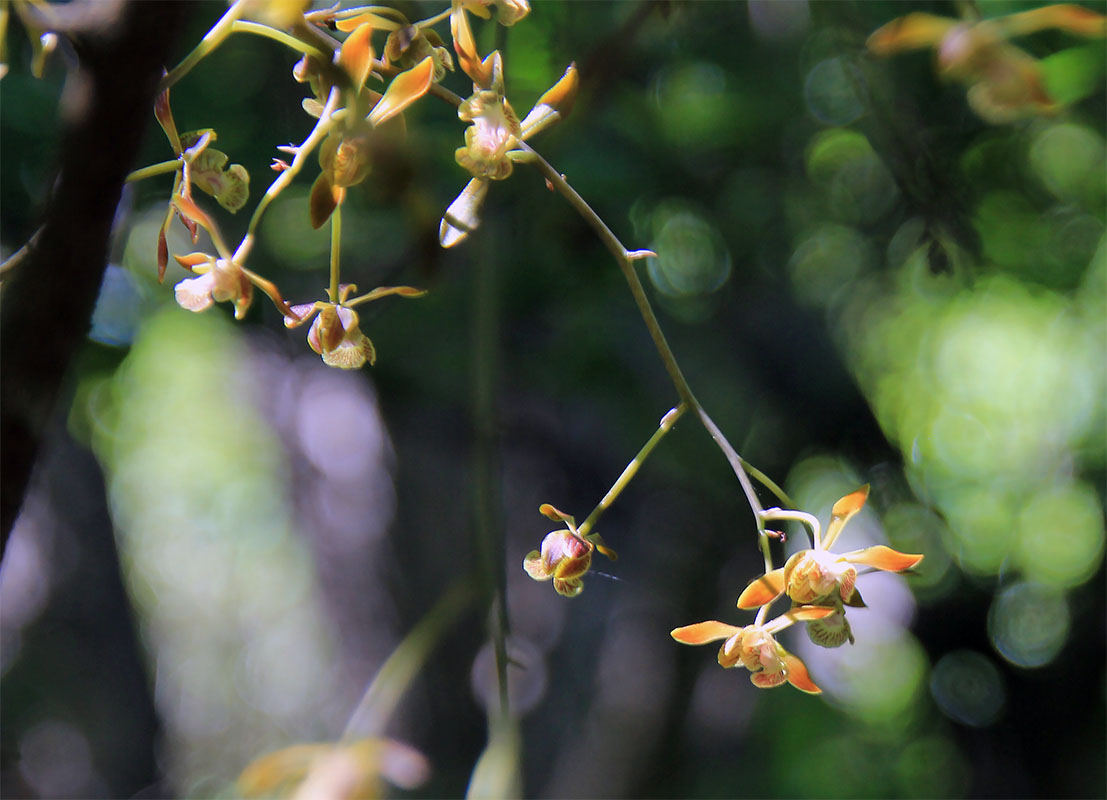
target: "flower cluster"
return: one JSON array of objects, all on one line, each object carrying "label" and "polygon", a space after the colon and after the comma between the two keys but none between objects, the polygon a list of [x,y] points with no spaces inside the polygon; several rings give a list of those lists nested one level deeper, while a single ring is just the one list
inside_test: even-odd
[{"label": "flower cluster", "polygon": [[671,634],[677,641],[687,644],[703,644],[721,639],[726,639],[719,653],[719,664],[725,668],[742,665],[751,670],[753,683],[762,688],[770,688],[788,682],[805,692],[819,692],[800,659],[784,650],[772,636],[795,622],[805,622],[810,639],[822,647],[836,647],[854,639],[844,612],[846,606],[864,606],[856,585],[859,565],[899,573],[912,568],[922,561],[923,555],[903,554],[881,544],[843,554],[830,553],[829,549],[850,519],[860,511],[867,499],[869,489],[867,485],[835,502],[824,537],[814,519],[814,548],[797,552],[789,558],[784,567],[770,571],[751,582],[738,598],[738,609],[748,610],[766,606],[786,593],[794,607],[769,623],[748,625],[741,629],[713,620],[675,629]]},{"label": "flower cluster", "polygon": [[1008,38],[1053,28],[1084,37],[1097,38],[1107,35],[1107,17],[1086,8],[1069,4],[1059,4],[990,19],[956,19],[915,12],[887,23],[869,37],[867,47],[876,55],[885,56],[904,51],[932,47],[937,53],[937,70],[942,78],[957,81],[968,87],[968,101],[973,110],[986,121],[999,124],[1028,116],[1054,114],[1060,107],[1047,89],[1039,61],[1024,51],[1008,42]]}]

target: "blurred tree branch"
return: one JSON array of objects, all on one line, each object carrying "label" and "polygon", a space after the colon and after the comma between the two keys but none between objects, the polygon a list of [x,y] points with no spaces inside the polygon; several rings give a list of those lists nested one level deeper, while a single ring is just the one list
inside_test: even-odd
[{"label": "blurred tree branch", "polygon": [[[68,365],[87,333],[109,251],[110,230],[123,185],[150,119],[157,84],[171,55],[170,47],[193,3],[130,1],[117,4],[82,3],[79,7],[98,23],[73,25],[73,44],[81,64],[67,76],[58,116],[66,127],[55,188],[36,242],[18,268],[5,279],[0,307],[0,360],[3,364],[3,379],[0,385],[0,428],[3,432],[3,449],[0,458],[0,554],[4,549],[23,499],[46,420],[50,416]],[[102,18],[108,13],[115,14],[112,23]]]}]

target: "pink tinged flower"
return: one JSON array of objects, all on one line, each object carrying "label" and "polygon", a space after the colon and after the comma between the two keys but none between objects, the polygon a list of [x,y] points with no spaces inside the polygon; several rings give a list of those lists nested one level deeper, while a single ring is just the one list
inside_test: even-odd
[{"label": "pink tinged flower", "polygon": [[532,551],[524,558],[523,567],[530,577],[538,581],[553,580],[555,590],[563,596],[572,597],[579,595],[583,589],[582,576],[590,569],[594,544],[569,530],[561,530],[548,533],[543,540],[540,551]]},{"label": "pink tinged flower", "polygon": [[531,551],[524,559],[523,568],[536,581],[553,580],[555,590],[564,597],[576,597],[583,589],[582,577],[591,567],[593,550],[597,550],[613,561],[617,560],[617,554],[605,545],[598,533],[579,534],[573,517],[548,504],[542,504],[539,510],[546,518],[566,523],[567,529],[550,532],[544,538],[540,550]]},{"label": "pink tinged flower", "polygon": [[772,688],[787,682],[802,691],[813,694],[821,693],[821,689],[814,683],[801,659],[785,650],[775,639],[775,635],[797,621],[817,620],[833,614],[833,608],[804,606],[795,608],[763,625],[752,624],[741,628],[712,620],[674,629],[670,635],[678,642],[691,645],[700,645],[724,639],[718,654],[718,663],[725,668],[733,668],[740,664],[751,672],[751,682],[760,688]]},{"label": "pink tinged flower", "polygon": [[832,509],[831,519],[823,536],[816,539],[814,548],[793,554],[783,567],[772,571],[756,579],[743,591],[738,600],[738,608],[753,609],[771,602],[785,592],[797,604],[837,602],[854,604],[858,566],[866,566],[885,571],[900,572],[913,568],[923,560],[923,555],[901,553],[882,544],[841,554],[830,553],[828,549],[836,540],[847,523],[864,505],[870,489],[867,485],[836,502]]},{"label": "pink tinged flower", "polygon": [[501,180],[511,175],[514,165],[507,155],[515,146],[521,135],[521,124],[505,97],[494,91],[481,89],[460,105],[458,115],[461,120],[472,123],[465,133],[465,147],[458,149],[455,154],[457,163],[469,170],[474,177]]},{"label": "pink tinged flower", "polygon": [[339,287],[338,303],[320,301],[292,306],[284,319],[285,327],[294,328],[311,321],[308,336],[308,343],[327,365],[344,369],[357,369],[367,364],[375,364],[376,352],[371,340],[359,329],[357,314],[351,306],[393,295],[415,299],[424,295],[426,291],[407,286],[379,287],[360,297],[349,299],[350,294],[356,290],[356,284],[343,284]]},{"label": "pink tinged flower", "polygon": [[243,318],[252,300],[253,294],[253,285],[242,269],[230,259],[215,258],[203,253],[194,253],[186,256],[173,256],[181,265],[199,276],[183,280],[175,286],[175,298],[182,307],[195,312],[205,311],[215,302],[233,302],[236,320]]}]

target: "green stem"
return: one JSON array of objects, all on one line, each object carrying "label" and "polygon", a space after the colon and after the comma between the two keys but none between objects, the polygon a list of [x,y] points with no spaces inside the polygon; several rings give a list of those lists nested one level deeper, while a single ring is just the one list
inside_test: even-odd
[{"label": "green stem", "polygon": [[321,61],[328,61],[334,53],[326,53],[313,45],[306,42],[281,30],[259,23],[241,20],[235,20],[231,26],[231,33],[248,33],[271,39],[280,43],[295,51],[311,56]]},{"label": "green stem", "polygon": [[181,159],[172,159],[172,160],[161,162],[138,169],[126,176],[125,182],[135,182],[159,175],[174,172],[181,169]]},{"label": "green stem", "polygon": [[438,14],[426,19],[416,22],[415,26],[421,29],[430,27],[447,18],[452,14],[452,7],[446,9]]},{"label": "green stem", "polygon": [[625,278],[662,361],[683,403],[693,410],[729,462],[743,490],[754,516],[767,564],[772,564],[762,521],[763,509],[744,465],[743,460],[695,397],[666,340],[633,265],[634,261],[654,254],[648,251],[628,251],[606,224],[566,180],[536,151],[528,145],[520,143],[520,147],[533,156],[533,162],[557,192],[563,196],[593,229],[615,258]]},{"label": "green stem", "polygon": [[331,303],[339,303],[340,271],[341,233],[341,203],[335,207],[330,218],[331,235],[330,250],[330,278],[328,290],[328,296]]},{"label": "green stem", "polygon": [[771,491],[781,502],[784,506],[793,507],[796,505],[784,491],[771,478],[744,459],[742,459],[742,464],[751,477],[756,480]]},{"label": "green stem", "polygon": [[589,533],[600,517],[614,502],[622,491],[634,477],[642,463],[646,460],[657,445],[687,410],[687,405],[682,402],[663,416],[657,430],[628,465],[597,506],[577,529],[577,534],[583,537]]},{"label": "green stem", "polygon": [[817,518],[806,512],[776,508],[766,509],[762,514],[762,518],[767,521],[772,520],[779,520],[798,521],[810,528],[815,549],[822,549],[821,534],[821,526]]},{"label": "green stem", "polygon": [[295,149],[295,155],[288,169],[284,170],[269,187],[259,202],[249,222],[247,232],[234,256],[235,263],[243,263],[253,244],[256,228],[264,211],[276,196],[286,188],[302,167],[307,158],[335,124],[332,117],[340,96],[339,87],[333,87],[330,91],[327,102],[315,126],[304,142]]},{"label": "green stem", "polygon": [[[492,250],[496,237],[486,237],[481,241],[484,251],[478,259],[474,285],[473,320],[472,418],[474,433],[473,465],[475,538],[481,573],[480,579],[486,599],[495,658],[500,714],[508,714],[508,657],[506,641],[509,629],[506,599],[505,541],[500,509],[501,499],[496,477],[499,473],[495,387],[498,364],[499,334],[499,309],[495,254]],[[488,708],[489,718],[494,719],[493,709]]]},{"label": "green stem", "polygon": [[466,581],[451,586],[428,613],[416,624],[382,665],[366,689],[347,722],[341,740],[345,742],[364,736],[379,736],[383,733],[393,711],[449,625],[467,608],[473,599],[473,588],[470,582]]},{"label": "green stem", "polygon": [[232,31],[232,26],[242,12],[245,0],[237,0],[183,60],[161,79],[158,89],[159,94],[171,87],[186,75],[205,57],[219,47]]}]

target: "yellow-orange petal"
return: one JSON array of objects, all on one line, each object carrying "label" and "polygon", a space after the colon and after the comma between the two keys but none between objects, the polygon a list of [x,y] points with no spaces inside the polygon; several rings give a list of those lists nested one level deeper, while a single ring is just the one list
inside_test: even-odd
[{"label": "yellow-orange petal", "polygon": [[559,510],[551,504],[544,503],[539,506],[539,513],[554,521],[563,522],[574,522],[574,517]]},{"label": "yellow-orange petal", "polygon": [[782,615],[794,622],[801,621],[810,621],[824,618],[834,613],[835,607],[821,606],[805,605],[794,608]]},{"label": "yellow-orange petal", "polygon": [[215,260],[210,255],[200,252],[194,252],[183,256],[173,255],[174,260],[181,266],[193,272],[195,267],[205,263],[210,265]]},{"label": "yellow-orange petal", "polygon": [[846,524],[853,516],[861,510],[867,499],[869,492],[869,485],[867,484],[862,487],[838,500],[832,508],[830,521],[822,537],[821,545],[822,549],[829,549],[836,540]]},{"label": "yellow-orange petal", "polygon": [[747,586],[738,599],[737,604],[738,608],[745,610],[756,608],[762,606],[778,597],[783,593],[785,583],[784,568],[778,568],[756,579]]},{"label": "yellow-orange petal", "polygon": [[700,645],[728,638],[739,632],[740,628],[717,621],[712,620],[673,629],[670,634],[676,641],[690,645]]},{"label": "yellow-orange petal", "polygon": [[374,126],[378,126],[395,116],[425,94],[433,83],[434,73],[434,59],[428,55],[414,67],[396,76],[368,116],[369,123]]},{"label": "yellow-orange petal", "polygon": [[898,572],[912,568],[923,560],[924,554],[906,554],[883,545],[877,545],[842,555],[842,559],[854,564],[869,566],[886,571]]},{"label": "yellow-orange petal", "polygon": [[554,86],[541,96],[521,124],[521,138],[525,140],[566,116],[572,109],[579,86],[579,75],[575,63],[571,63],[562,77]]},{"label": "yellow-orange petal", "polygon": [[903,51],[935,46],[958,21],[921,12],[914,12],[905,16],[895,19],[878,29],[870,35],[866,43],[869,50],[880,57]]},{"label": "yellow-orange petal", "polygon": [[786,668],[787,681],[796,688],[810,694],[821,694],[822,690],[814,682],[811,678],[805,665],[801,659],[788,652],[784,657]]},{"label": "yellow-orange petal", "polygon": [[369,22],[362,22],[346,39],[341,46],[337,63],[350,77],[355,89],[360,88],[365,82],[370,72],[373,60],[373,54],[370,42],[372,27]]},{"label": "yellow-orange petal", "polygon": [[997,24],[1008,36],[1022,35],[1049,28],[1056,28],[1074,34],[1089,37],[1101,37],[1107,35],[1107,17],[1089,9],[1070,4],[1054,4],[990,20],[991,24]]},{"label": "yellow-orange petal", "polygon": [[340,19],[335,21],[335,25],[338,30],[346,32],[350,32],[355,30],[363,24],[370,24],[374,29],[385,30],[394,30],[401,26],[401,23],[396,20],[390,19],[380,15],[369,12],[363,12],[355,16],[345,19]]},{"label": "yellow-orange petal", "polygon": [[456,5],[451,14],[451,32],[454,48],[458,58],[458,63],[461,68],[473,81],[476,85],[486,88],[491,84],[491,71],[486,69],[479,56],[466,12],[461,5]]}]

